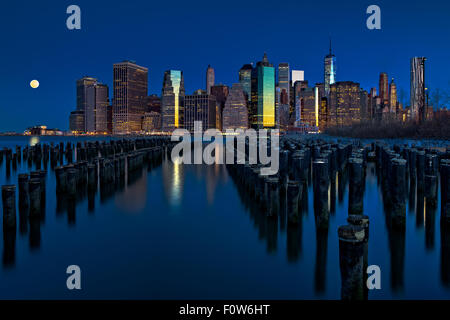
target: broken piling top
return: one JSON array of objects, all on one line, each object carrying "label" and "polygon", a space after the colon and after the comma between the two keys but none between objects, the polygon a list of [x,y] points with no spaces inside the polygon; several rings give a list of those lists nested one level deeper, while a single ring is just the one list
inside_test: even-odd
[{"label": "broken piling top", "polygon": [[369,217],[366,215],[349,215],[347,219],[347,220],[350,225],[359,226],[365,227],[369,225]]},{"label": "broken piling top", "polygon": [[16,188],[16,186],[14,185],[3,185],[2,188],[2,194],[3,192],[10,193],[15,192]]},{"label": "broken piling top", "polygon": [[340,226],[338,229],[338,236],[340,241],[358,243],[358,242],[362,242],[365,238],[365,231],[363,227],[362,226],[348,225],[343,225],[345,226]]}]

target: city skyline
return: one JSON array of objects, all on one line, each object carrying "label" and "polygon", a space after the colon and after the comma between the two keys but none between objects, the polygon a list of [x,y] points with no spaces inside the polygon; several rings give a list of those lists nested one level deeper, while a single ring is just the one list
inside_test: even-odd
[{"label": "city skyline", "polygon": [[[409,100],[410,58],[416,56],[427,56],[427,87],[448,90],[450,68],[445,54],[450,48],[450,44],[440,39],[450,31],[450,23],[444,16],[450,4],[439,3],[440,10],[426,10],[432,3],[424,7],[418,3],[381,2],[382,16],[382,30],[370,31],[365,26],[367,5],[352,1],[343,6],[331,1],[324,1],[322,6],[306,3],[283,1],[276,8],[250,1],[238,4],[232,1],[226,7],[212,7],[203,2],[193,2],[191,6],[141,3],[132,21],[127,16],[124,24],[116,25],[110,23],[111,18],[132,10],[136,4],[94,3],[79,1],[83,15],[82,30],[70,31],[65,28],[65,4],[50,7],[37,17],[34,12],[40,12],[38,4],[29,4],[25,11],[16,4],[8,4],[10,11],[19,13],[24,18],[15,21],[7,15],[0,23],[4,30],[15,29],[14,37],[10,34],[3,34],[4,45],[9,48],[0,54],[7,63],[4,67],[4,73],[11,76],[0,79],[3,100],[0,106],[0,122],[2,131],[22,130],[32,125],[42,124],[67,130],[67,114],[76,108],[73,83],[85,75],[92,75],[112,89],[111,64],[130,58],[149,69],[149,94],[155,93],[159,95],[164,71],[170,69],[183,70],[187,94],[204,87],[205,69],[209,63],[214,69],[216,83],[224,83],[230,86],[237,81],[237,73],[243,64],[259,61],[262,53],[266,52],[275,66],[282,62],[289,62],[291,69],[305,70],[305,78],[312,84],[323,80],[323,57],[328,51],[328,40],[331,35],[338,66],[337,81],[357,81],[366,90],[376,86],[381,71],[395,78],[399,99],[402,91],[406,92],[405,102]],[[130,45],[113,47],[112,42],[119,35],[128,37]],[[168,13],[184,27],[180,30],[163,22]],[[175,35],[169,42],[157,26],[162,24]],[[239,26],[208,22],[235,20],[244,21],[244,25]],[[192,45],[192,34],[199,35],[205,46]],[[300,25],[308,32],[302,34],[301,41],[293,41]],[[98,54],[85,55],[85,48],[102,48]],[[40,82],[39,89],[30,88],[29,83],[33,78]],[[40,25],[39,33],[28,32],[33,25]],[[196,22],[183,23],[189,15]],[[149,41],[140,40],[145,33],[150,36]],[[213,17],[204,15],[211,10],[215,11]],[[251,38],[252,46],[246,45]],[[281,25],[284,31],[280,36]]]}]

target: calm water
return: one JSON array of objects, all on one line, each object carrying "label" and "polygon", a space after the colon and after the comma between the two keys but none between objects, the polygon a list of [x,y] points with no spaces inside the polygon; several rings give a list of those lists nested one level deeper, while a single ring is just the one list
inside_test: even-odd
[{"label": "calm water", "polygon": [[[330,196],[332,210],[328,233],[316,233],[312,187],[308,187],[307,206],[298,229],[287,226],[284,219],[271,220],[260,214],[235,184],[224,165],[178,165],[165,160],[160,166],[147,170],[121,189],[108,196],[99,191],[92,197],[85,197],[69,208],[56,204],[54,172],[48,167],[45,216],[40,223],[31,225],[25,221],[18,222],[14,245],[7,245],[3,236],[1,242],[3,253],[15,250],[14,261],[3,262],[0,271],[0,299],[23,298],[152,299],[339,299],[341,284],[337,230],[338,226],[345,224],[348,213],[348,183],[344,173],[338,175],[335,191]],[[449,271],[441,266],[450,266],[448,248],[441,245],[440,223],[440,198],[434,211],[427,208],[411,194],[407,202],[407,221],[405,234],[388,231],[375,165],[368,164],[364,201],[364,213],[370,217],[369,264],[379,265],[382,273],[382,290],[369,291],[369,299],[450,299],[450,288],[448,280]],[[80,265],[82,276],[82,291],[69,291],[66,287],[66,267],[73,264]],[[0,184],[17,184],[17,174],[31,171],[23,161],[7,180],[4,161],[1,167]],[[37,142],[24,137],[0,137],[0,147]],[[74,138],[41,138],[40,142],[79,141]]]}]

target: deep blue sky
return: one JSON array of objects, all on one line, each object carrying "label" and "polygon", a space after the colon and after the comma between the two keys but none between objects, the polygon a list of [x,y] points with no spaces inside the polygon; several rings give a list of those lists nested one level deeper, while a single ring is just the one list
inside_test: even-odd
[{"label": "deep blue sky", "polygon": [[[220,1],[133,1],[77,1],[10,1],[3,3],[0,13],[0,57],[2,62],[0,82],[0,131],[22,130],[31,125],[42,124],[63,129],[68,129],[68,117],[76,102],[75,80],[85,75],[91,75],[110,86],[110,98],[112,94],[112,64],[127,59],[149,68],[149,93],[160,93],[164,70],[177,68],[184,71],[185,85],[188,94],[204,86],[206,66],[210,63],[216,70],[216,81],[231,85],[238,80],[238,70],[243,64],[260,60],[265,50],[271,63],[289,62],[292,68],[305,70],[305,77],[312,83],[323,81],[323,57],[327,53],[329,35],[333,40],[333,50],[337,58],[337,81],[350,80],[360,82],[363,88],[378,87],[379,72],[387,72],[409,98],[409,59],[413,56],[427,56],[427,85],[432,88],[448,89],[450,85],[450,2],[437,0],[419,1],[302,1],[298,0],[258,1],[242,0]],[[82,17],[82,30],[69,31],[66,27],[66,7],[71,4],[80,5]],[[382,30],[369,31],[366,27],[366,7],[374,3],[381,7]],[[38,89],[30,89],[29,82],[35,78],[41,83]]]}]

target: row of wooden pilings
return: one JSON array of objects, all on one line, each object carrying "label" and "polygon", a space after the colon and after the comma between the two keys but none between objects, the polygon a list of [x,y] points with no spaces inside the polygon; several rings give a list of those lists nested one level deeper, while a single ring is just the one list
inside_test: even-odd
[{"label": "row of wooden pilings", "polygon": [[431,148],[400,146],[389,146],[383,143],[374,143],[363,146],[358,140],[351,143],[330,143],[326,141],[314,140],[302,141],[288,138],[280,140],[279,154],[280,166],[278,174],[270,176],[261,175],[262,166],[258,164],[228,165],[229,170],[236,183],[242,185],[247,195],[253,199],[267,216],[271,217],[280,214],[280,200],[285,199],[287,206],[286,212],[288,223],[293,224],[298,223],[301,206],[299,200],[307,185],[312,169],[312,184],[314,195],[314,211],[317,230],[328,228],[329,210],[329,185],[335,182],[336,172],[346,168],[348,172],[349,183],[348,224],[338,228],[340,269],[342,282],[341,291],[341,299],[367,299],[368,293],[366,282],[368,261],[369,217],[364,214],[364,194],[367,162],[374,160],[381,174],[384,201],[387,205],[389,223],[394,228],[404,228],[406,219],[405,210],[406,206],[405,201],[409,189],[407,183],[413,179],[418,191],[423,193],[429,205],[437,205],[438,182],[440,179],[441,193],[441,224],[450,224],[450,150],[441,151]]},{"label": "row of wooden pilings", "polygon": [[[65,164],[54,168],[56,183],[56,197],[65,201],[75,201],[81,189],[90,192],[96,192],[99,181],[101,186],[113,186],[127,178],[129,183],[132,175],[142,170],[145,165],[152,169],[160,164],[165,152],[169,152],[173,145],[168,138],[159,137],[147,139],[125,139],[117,141],[86,143],[86,149],[78,142],[76,149],[89,151],[80,151],[76,153],[76,162],[70,163],[71,156],[67,157]],[[3,227],[5,239],[12,239],[16,229],[16,196],[18,192],[18,202],[19,212],[32,222],[40,220],[45,213],[46,187],[47,170],[38,170],[28,173],[18,174],[18,191],[15,185],[2,185]],[[64,149],[64,144],[60,143],[55,148],[51,146],[25,147],[22,153],[26,159],[38,157],[46,153],[41,150],[65,150],[65,152],[72,152],[71,144],[67,144]],[[0,159],[11,154],[11,149],[3,149]],[[12,249],[7,251],[7,261],[13,261]],[[14,240],[5,242],[5,247],[13,247]],[[20,146],[14,154],[19,154]],[[59,157],[60,152],[54,156]]]}]

